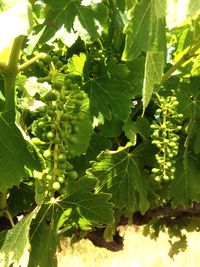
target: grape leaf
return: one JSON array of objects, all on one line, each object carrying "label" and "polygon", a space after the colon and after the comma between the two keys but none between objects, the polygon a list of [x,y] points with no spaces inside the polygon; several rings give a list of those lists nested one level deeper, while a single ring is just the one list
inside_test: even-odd
[{"label": "grape leaf", "polygon": [[166,4],[166,0],[141,0],[138,4],[134,6],[130,13],[131,19],[125,29],[126,37],[126,42],[125,47],[122,58],[129,61],[134,59],[143,51],[153,50],[154,51],[166,51],[165,23],[164,23]]},{"label": "grape leaf", "polygon": [[142,90],[143,99],[142,97],[143,103],[143,114],[148,104],[152,95],[154,87],[155,84],[159,84],[161,80],[163,73],[164,63],[164,59],[163,52],[147,52],[147,54],[145,66],[145,73],[143,85],[143,92]]},{"label": "grape leaf", "polygon": [[123,122],[121,120],[117,119],[113,119],[109,121],[105,120],[104,124],[102,125],[100,129],[101,129],[101,134],[105,137],[109,138],[113,137],[117,137],[121,134],[122,130]]},{"label": "grape leaf", "polygon": [[134,122],[130,119],[126,121],[123,127],[123,129],[127,138],[134,144],[136,140],[136,136],[137,132],[144,140],[147,140],[150,136],[151,133],[150,128],[150,124],[146,118],[142,117],[138,117],[136,121]]},{"label": "grape leaf", "polygon": [[88,170],[89,166],[89,162],[92,160],[96,160],[97,155],[103,150],[108,149],[110,148],[112,144],[111,141],[105,138],[99,133],[96,133],[92,135],[91,138],[88,148],[85,154],[80,156],[81,157],[75,157],[72,162],[74,166],[74,168],[78,170],[79,174],[84,175],[87,168]]},{"label": "grape leaf", "polygon": [[85,64],[86,59],[86,55],[84,53],[80,53],[78,57],[78,55],[73,55],[72,58],[69,59],[67,67],[68,67],[67,69],[70,74],[78,75],[81,76],[83,72],[84,62]]},{"label": "grape leaf", "polygon": [[143,57],[139,57],[132,61],[128,61],[126,64],[126,65],[130,71],[130,72],[126,78],[126,80],[127,80],[132,84],[134,89],[133,90],[134,96],[142,96],[142,92],[144,76],[145,65],[146,57],[142,56]]},{"label": "grape leaf", "polygon": [[[33,267],[37,266],[44,267],[50,266],[53,267],[57,267],[56,251],[57,249],[58,241],[58,237],[52,226],[48,226],[45,222],[44,220],[40,223],[38,223],[38,222],[34,224],[31,230],[34,234],[31,240],[31,251],[30,256],[29,263],[28,267]],[[44,242],[45,240],[45,244],[44,246]]]},{"label": "grape leaf", "polygon": [[21,213],[22,213],[31,208],[32,204],[35,202],[34,195],[34,190],[32,186],[22,183],[21,183],[19,187],[14,187],[10,190],[9,195],[8,202],[9,210],[12,216],[13,217]]},{"label": "grape leaf", "polygon": [[0,191],[3,192],[7,189],[10,188],[14,185],[18,185],[23,177],[26,176],[26,168],[39,170],[41,167],[41,163],[39,160],[39,158],[34,151],[34,148],[24,140],[22,134],[16,125],[12,122],[8,122],[5,117],[4,114],[0,114],[0,149],[1,153],[0,158]]},{"label": "grape leaf", "polygon": [[29,232],[30,224],[37,214],[40,208],[38,207],[25,217],[15,225],[12,229],[7,232],[6,236],[0,251],[0,266],[3,267],[7,267],[12,265],[14,267],[27,267],[28,265],[29,255],[30,251]]},{"label": "grape leaf", "polygon": [[113,194],[111,201],[115,204],[116,208],[120,208],[121,209],[126,208],[132,212],[135,208],[137,200],[137,194],[139,194],[139,208],[142,213],[145,213],[149,207],[149,202],[147,198],[147,194],[148,186],[146,178],[146,174],[142,166],[134,152],[130,152],[130,147],[126,147],[116,151],[110,151],[102,152],[98,157],[98,162],[92,162],[92,167],[88,171],[98,178],[99,178],[98,191],[100,191]]},{"label": "grape leaf", "polygon": [[107,64],[107,70],[111,78],[116,79],[123,79],[127,77],[130,72],[130,71],[127,66],[126,64],[118,64],[114,61],[109,61]]},{"label": "grape leaf", "polygon": [[185,159],[182,158],[177,161],[176,171],[175,174],[175,178],[173,182],[170,187],[169,195],[172,200],[172,204],[173,206],[182,205],[190,205],[192,201],[200,201],[200,194],[199,175],[200,171],[199,164],[199,160],[200,160],[199,156],[195,155],[189,155],[189,153]]},{"label": "grape leaf", "polygon": [[113,212],[112,210],[113,204],[107,201],[111,198],[111,194],[97,193],[99,194],[93,192],[95,186],[98,180],[94,177],[89,177],[85,176],[80,179],[76,181],[69,181],[68,186],[68,192],[64,195],[60,197],[59,204],[64,210],[71,210],[71,213],[68,214],[68,220],[79,221],[81,218],[93,223],[98,224],[110,224],[114,222]]},{"label": "grape leaf", "polygon": [[48,26],[45,30],[46,35],[49,31],[52,31],[52,36],[54,35],[56,30],[60,29],[63,23],[69,33],[73,27],[74,21],[77,16],[82,26],[88,33],[92,39],[94,39],[98,38],[98,34],[97,29],[95,22],[96,14],[95,10],[90,6],[86,6],[82,5],[80,0],[72,0],[74,1],[68,0],[56,0],[58,1],[50,0],[45,0],[44,2],[49,5],[52,9],[49,12],[48,21],[50,22]]},{"label": "grape leaf", "polygon": [[131,88],[132,90],[131,84],[123,80],[115,80],[107,78],[101,79],[91,79],[86,82],[84,86],[85,91],[87,92],[90,98],[90,107],[92,112],[94,116],[98,117],[100,111],[109,121],[111,119],[112,115],[117,118],[122,120],[126,120],[131,111],[132,104],[131,97],[132,99]]}]

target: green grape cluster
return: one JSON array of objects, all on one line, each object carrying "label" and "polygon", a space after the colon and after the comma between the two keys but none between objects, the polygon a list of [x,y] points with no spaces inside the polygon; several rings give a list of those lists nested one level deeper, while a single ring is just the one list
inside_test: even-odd
[{"label": "green grape cluster", "polygon": [[68,179],[78,179],[78,173],[74,170],[74,166],[70,163],[70,159],[75,156],[75,151],[70,147],[70,143],[74,145],[78,143],[76,135],[80,131],[78,124],[83,118],[82,117],[81,107],[84,100],[84,94],[79,88],[78,84],[73,84],[70,79],[65,79],[65,82],[54,81],[52,84],[52,89],[40,98],[45,105],[39,109],[40,118],[33,124],[34,132],[42,145],[43,152],[43,156],[46,160],[46,168],[44,171],[41,181],[41,188],[44,192],[47,188],[47,192],[52,195],[55,191],[62,192],[67,184]]},{"label": "green grape cluster", "polygon": [[158,153],[155,155],[158,166],[152,169],[152,172],[155,176],[155,180],[158,181],[174,179],[175,169],[175,164],[176,162],[174,158],[178,155],[179,139],[179,135],[176,133],[182,129],[181,123],[181,119],[183,115],[178,113],[177,110],[178,102],[176,96],[171,96],[167,96],[166,98],[162,96],[158,96],[158,108],[155,114],[155,119],[152,123],[151,128],[153,129],[152,138],[152,144],[158,148]]}]

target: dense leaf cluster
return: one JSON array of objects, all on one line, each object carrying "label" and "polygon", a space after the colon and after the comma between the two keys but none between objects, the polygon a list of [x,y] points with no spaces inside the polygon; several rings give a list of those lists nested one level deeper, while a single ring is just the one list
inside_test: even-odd
[{"label": "dense leaf cluster", "polygon": [[[2,0],[0,4],[0,25],[10,25],[5,31],[1,26],[0,33],[0,203],[0,266],[34,266],[57,266],[56,251],[61,237],[67,236],[76,241],[97,229],[101,229],[107,242],[112,240],[118,226],[124,217],[134,223],[135,214],[149,218],[147,229],[163,230],[163,227],[170,226],[170,233],[183,237],[180,229],[189,225],[188,221],[181,222],[175,220],[184,209],[191,211],[200,200],[200,89],[200,6],[188,0],[184,10],[185,18],[176,8],[180,1],[154,0],[74,0],[14,1]],[[165,215],[157,212],[166,208],[169,212]],[[177,10],[175,17],[172,10]],[[199,215],[195,209],[195,216]]]}]

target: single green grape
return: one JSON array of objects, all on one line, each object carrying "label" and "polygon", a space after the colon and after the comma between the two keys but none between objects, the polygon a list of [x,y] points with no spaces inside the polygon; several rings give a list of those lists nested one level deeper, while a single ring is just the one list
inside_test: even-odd
[{"label": "single green grape", "polygon": [[60,188],[61,187],[59,182],[55,181],[52,185],[53,190],[58,191]]}]

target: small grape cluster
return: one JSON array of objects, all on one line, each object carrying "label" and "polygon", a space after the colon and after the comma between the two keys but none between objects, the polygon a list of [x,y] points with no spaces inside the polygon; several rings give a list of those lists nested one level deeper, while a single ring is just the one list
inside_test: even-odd
[{"label": "small grape cluster", "polygon": [[61,193],[66,189],[64,189],[67,184],[67,179],[78,179],[78,173],[74,170],[74,166],[70,163],[70,159],[75,156],[75,152],[70,146],[70,144],[76,145],[78,142],[76,134],[80,131],[78,123],[83,119],[81,109],[84,99],[84,94],[79,88],[78,84],[73,84],[71,80],[67,78],[64,82],[56,81],[52,82],[52,89],[40,98],[44,102],[44,106],[38,109],[39,114],[39,118],[33,125],[35,135],[38,137],[42,146],[43,156],[46,160],[46,168],[43,173],[41,181],[40,191],[47,191],[48,194],[52,196],[56,190]]},{"label": "small grape cluster", "polygon": [[155,176],[155,180],[157,181],[174,179],[175,167],[176,162],[174,158],[177,156],[178,152],[179,140],[179,135],[176,133],[182,129],[181,123],[181,119],[183,115],[178,113],[177,110],[178,102],[176,96],[172,95],[166,97],[166,98],[162,96],[158,96],[158,104],[159,108],[156,111],[155,115],[155,119],[150,127],[153,129],[152,138],[152,144],[156,146],[159,150],[157,154],[155,155],[158,166],[152,169],[152,172]]}]

